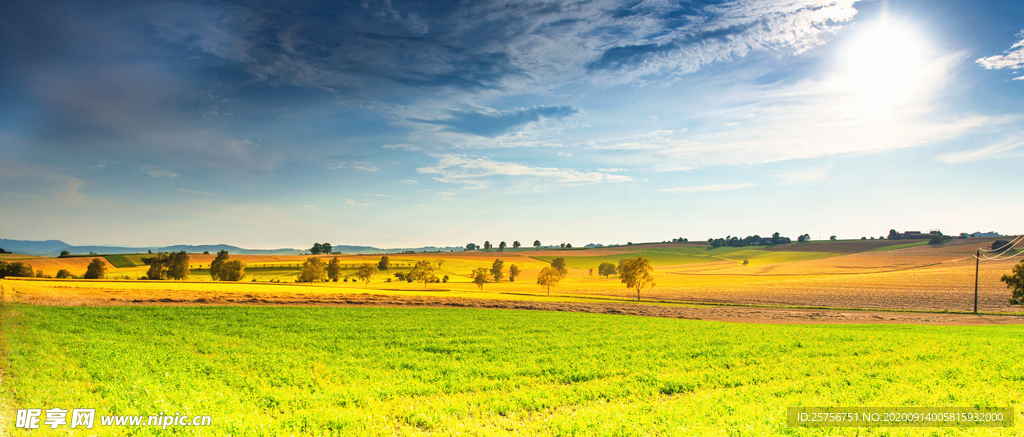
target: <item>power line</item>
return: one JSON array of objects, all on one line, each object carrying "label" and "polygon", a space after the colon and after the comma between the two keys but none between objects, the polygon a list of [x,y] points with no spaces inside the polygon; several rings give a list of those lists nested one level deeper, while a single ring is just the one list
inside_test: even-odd
[{"label": "power line", "polygon": [[999,261],[1009,259],[1021,255],[1024,251],[1015,253],[1003,258],[999,258],[1013,250],[1015,246],[1024,241],[1024,235],[1016,237],[1011,243],[1008,243],[998,249],[990,250],[989,252],[998,251],[1001,252],[992,257],[986,256],[981,256],[980,251],[985,249],[978,248],[979,252],[974,256],[977,258],[986,260]]}]

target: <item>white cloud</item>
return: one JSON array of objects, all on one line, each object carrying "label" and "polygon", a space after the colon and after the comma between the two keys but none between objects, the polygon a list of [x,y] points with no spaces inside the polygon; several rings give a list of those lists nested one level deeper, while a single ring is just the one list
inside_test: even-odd
[{"label": "white cloud", "polygon": [[383,147],[381,148],[397,150],[414,151],[419,151],[423,150],[422,147],[414,145],[406,144],[389,144],[381,146]]},{"label": "white cloud", "polygon": [[419,181],[408,179],[400,181],[400,182],[406,184],[417,184],[418,182]]},{"label": "white cloud", "polygon": [[1015,150],[1024,146],[1024,141],[1019,141],[1015,140],[993,145],[980,149],[963,152],[950,153],[939,157],[939,159],[945,162],[954,164],[959,163],[971,162],[999,157],[1007,152]]},{"label": "white cloud", "polygon": [[207,196],[215,196],[216,194],[212,192],[203,191],[199,191],[182,188],[178,188],[177,191],[189,194]]},{"label": "white cloud", "polygon": [[355,162],[351,163],[345,162],[341,162],[328,166],[329,169],[334,170],[338,170],[346,168],[350,168],[370,172],[375,172],[379,170],[379,168],[366,161],[359,162]]},{"label": "white cloud", "polygon": [[387,198],[395,198],[395,196],[385,195],[383,194],[371,193],[367,195],[378,197]]},{"label": "white cloud", "polygon": [[297,204],[297,206],[299,206],[315,210],[320,210],[320,208],[316,206],[312,205],[304,204]]},{"label": "white cloud", "polygon": [[177,178],[181,175],[175,172],[161,169],[155,166],[143,166],[139,168],[144,172],[151,177],[156,178]]},{"label": "white cloud", "polygon": [[792,172],[774,175],[774,177],[781,179],[783,185],[788,185],[807,184],[828,178],[827,171],[833,167],[831,164],[822,168]]},{"label": "white cloud", "polygon": [[740,184],[718,184],[701,186],[672,188],[659,190],[665,192],[683,192],[687,193],[698,192],[715,192],[728,191],[754,187],[756,187],[757,183],[744,183]]},{"label": "white cloud", "polygon": [[416,170],[422,174],[439,174],[434,179],[442,182],[478,185],[487,185],[486,178],[497,176],[522,177],[569,185],[587,183],[632,181],[632,177],[595,172],[584,172],[568,169],[536,167],[518,163],[493,161],[485,158],[476,158],[459,155],[449,154],[440,156],[437,165],[430,167],[423,167]]},{"label": "white cloud", "polygon": [[[1011,69],[1015,70],[1024,68],[1024,29],[1017,36],[1022,38],[1003,53],[1005,55],[998,55],[977,59],[976,63],[987,69]],[[1014,80],[1024,80],[1024,76],[1014,78]]]},{"label": "white cloud", "polygon": [[343,203],[347,205],[362,206],[368,206],[373,204],[367,203],[360,203],[351,199],[342,199]]}]

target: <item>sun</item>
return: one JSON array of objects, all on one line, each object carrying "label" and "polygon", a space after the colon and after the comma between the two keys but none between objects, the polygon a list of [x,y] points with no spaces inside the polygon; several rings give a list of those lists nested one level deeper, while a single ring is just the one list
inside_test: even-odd
[{"label": "sun", "polygon": [[879,104],[900,102],[912,98],[922,85],[921,80],[926,74],[924,63],[924,45],[921,39],[909,29],[885,22],[862,31],[848,47],[845,53],[845,78],[846,86],[852,91],[877,100]]}]

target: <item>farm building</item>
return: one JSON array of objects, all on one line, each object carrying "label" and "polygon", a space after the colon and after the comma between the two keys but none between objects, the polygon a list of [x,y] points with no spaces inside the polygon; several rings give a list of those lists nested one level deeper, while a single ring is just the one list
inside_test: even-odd
[{"label": "farm building", "polygon": [[991,250],[999,250],[1004,248],[1010,244],[1010,242],[1006,240],[996,240],[991,246]]}]

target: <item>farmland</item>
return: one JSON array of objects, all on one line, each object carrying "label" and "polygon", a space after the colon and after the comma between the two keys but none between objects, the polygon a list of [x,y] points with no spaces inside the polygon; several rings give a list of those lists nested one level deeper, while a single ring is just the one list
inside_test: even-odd
[{"label": "farmland", "polygon": [[[8,305],[3,308],[3,344],[9,350],[0,405],[95,407],[98,414],[154,414],[161,412],[213,416],[214,425],[201,431],[203,435],[452,435],[456,434],[595,435],[827,435],[856,433],[857,429],[788,429],[783,412],[790,406],[872,405],[877,406],[1012,406],[1020,418],[1024,368],[1015,351],[1024,346],[1021,326],[961,327],[829,325],[751,325],[559,312],[456,309],[224,307],[73,307]],[[1007,429],[951,429],[943,429],[942,435],[1006,435]],[[105,428],[105,434],[156,435],[161,429],[143,428]],[[884,435],[919,435],[916,429],[884,429]],[[20,435],[60,435],[45,428]]]}]

